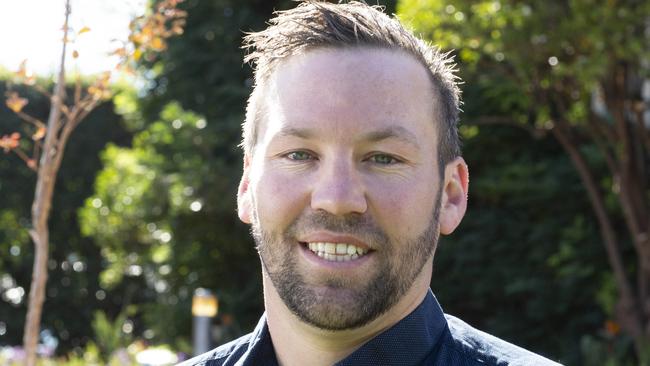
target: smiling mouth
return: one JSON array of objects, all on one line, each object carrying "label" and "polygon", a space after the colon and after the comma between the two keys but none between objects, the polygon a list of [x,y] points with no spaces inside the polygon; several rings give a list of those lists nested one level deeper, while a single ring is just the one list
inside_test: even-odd
[{"label": "smiling mouth", "polygon": [[318,242],[311,242],[309,243],[303,243],[307,248],[321,258],[333,262],[343,262],[352,261],[364,256],[370,251],[364,248],[359,247],[352,244],[340,243]]}]

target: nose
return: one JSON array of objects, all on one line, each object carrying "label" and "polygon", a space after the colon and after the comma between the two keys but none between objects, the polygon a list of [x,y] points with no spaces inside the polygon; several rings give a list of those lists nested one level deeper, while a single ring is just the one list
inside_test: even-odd
[{"label": "nose", "polygon": [[341,159],[330,164],[323,164],[321,171],[311,193],[311,208],[315,210],[323,210],[335,215],[344,215],[352,213],[365,213],[367,206],[366,193],[360,176],[353,163]]}]

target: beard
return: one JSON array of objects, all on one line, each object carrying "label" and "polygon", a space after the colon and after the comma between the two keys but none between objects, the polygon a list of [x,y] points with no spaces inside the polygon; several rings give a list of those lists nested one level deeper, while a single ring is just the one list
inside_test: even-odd
[{"label": "beard", "polygon": [[[439,190],[428,227],[417,235],[392,239],[367,215],[352,214],[345,216],[335,216],[323,211],[317,211],[301,214],[283,233],[264,230],[255,212],[253,221],[252,231],[263,266],[279,296],[290,311],[303,321],[318,328],[333,331],[357,328],[367,324],[391,309],[408,291],[437,246],[441,191]],[[338,233],[352,235],[364,241],[374,250],[370,254],[375,264],[372,270],[357,276],[332,275],[322,278],[316,278],[297,263],[299,254],[295,247],[297,236],[317,230],[325,230]]]}]

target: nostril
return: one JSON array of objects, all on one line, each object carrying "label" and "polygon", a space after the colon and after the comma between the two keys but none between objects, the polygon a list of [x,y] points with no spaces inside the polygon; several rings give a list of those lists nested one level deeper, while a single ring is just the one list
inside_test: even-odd
[{"label": "nostril", "polygon": [[324,186],[312,192],[311,201],[311,208],[315,210],[322,210],[335,215],[344,215],[354,213],[361,214],[365,212],[367,208],[365,193],[362,187],[358,186],[351,186],[342,184]]}]

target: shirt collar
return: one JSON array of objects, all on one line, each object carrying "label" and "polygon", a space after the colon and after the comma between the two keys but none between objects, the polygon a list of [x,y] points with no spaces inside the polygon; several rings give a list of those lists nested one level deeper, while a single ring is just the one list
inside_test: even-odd
[{"label": "shirt collar", "polygon": [[276,356],[271,339],[266,316],[264,312],[258,323],[251,335],[249,346],[246,352],[237,364],[243,366],[276,366],[278,365]]},{"label": "shirt collar", "polygon": [[346,358],[336,364],[337,366],[360,365],[419,365],[427,356],[437,344],[447,325],[443,312],[431,290],[429,289],[423,301],[414,311],[390,328],[369,341]]},{"label": "shirt collar", "polygon": [[[437,344],[447,325],[443,312],[431,290],[429,289],[423,301],[414,311],[390,328],[369,341],[347,357],[336,364],[338,366],[345,366],[404,365],[408,359],[408,364],[417,365],[428,355]],[[266,320],[266,314],[264,314],[253,332],[247,353],[245,365],[277,365],[276,358]]]}]

